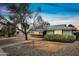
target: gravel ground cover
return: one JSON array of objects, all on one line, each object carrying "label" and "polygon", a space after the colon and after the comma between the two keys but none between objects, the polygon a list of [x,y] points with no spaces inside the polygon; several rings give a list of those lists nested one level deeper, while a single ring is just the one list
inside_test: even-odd
[{"label": "gravel ground cover", "polygon": [[58,52],[53,53],[53,55],[60,56],[79,56],[79,41],[77,41],[75,42],[70,45],[69,46],[57,51]]},{"label": "gravel ground cover", "polygon": [[5,38],[1,39],[0,37],[0,45],[5,45],[15,43],[17,43],[25,40],[18,38],[20,37],[15,37],[17,38],[9,38],[3,39]]},{"label": "gravel ground cover", "polygon": [[[79,49],[79,47],[78,47],[79,45],[77,46],[77,45],[75,45],[76,42],[72,43],[49,42],[49,41],[36,41],[30,44],[26,44],[27,43],[19,44],[20,45],[10,46],[10,47],[4,47],[4,48],[2,48],[5,53],[7,53],[8,56],[56,56],[56,55],[59,56],[59,55],[79,55],[79,54],[77,54],[79,50],[78,51],[75,51],[73,50],[74,51],[74,53],[71,52],[71,50],[70,50],[71,48],[73,49],[75,49],[75,48],[72,48],[72,46],[74,46],[75,45],[76,49]],[[70,52],[70,53],[67,54],[67,52]],[[75,52],[76,54],[74,54]],[[33,43],[35,43],[33,44]],[[77,46],[77,47],[76,46]],[[68,50],[69,50],[69,51]],[[76,52],[77,52],[77,53]]]}]

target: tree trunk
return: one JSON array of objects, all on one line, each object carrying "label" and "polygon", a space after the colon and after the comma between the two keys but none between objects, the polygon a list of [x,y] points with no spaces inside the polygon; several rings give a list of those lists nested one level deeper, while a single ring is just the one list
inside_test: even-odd
[{"label": "tree trunk", "polygon": [[27,33],[25,33],[25,40],[28,40]]},{"label": "tree trunk", "polygon": [[29,34],[25,31],[27,30],[25,26],[24,25],[24,30],[25,34],[24,32],[25,36],[25,40],[28,40],[27,34]]},{"label": "tree trunk", "polygon": [[10,28],[8,26],[7,30],[7,34],[9,38],[10,36]]},{"label": "tree trunk", "polygon": [[8,37],[11,37],[9,31],[8,33]]}]

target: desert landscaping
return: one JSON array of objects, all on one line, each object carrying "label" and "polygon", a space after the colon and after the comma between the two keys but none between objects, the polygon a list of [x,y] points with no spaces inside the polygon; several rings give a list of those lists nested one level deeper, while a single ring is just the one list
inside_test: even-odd
[{"label": "desert landscaping", "polygon": [[73,4],[69,3],[70,4],[64,3],[0,3],[0,56],[79,56],[79,6],[78,8],[79,4],[79,3],[77,4],[71,3]]},{"label": "desert landscaping", "polygon": [[[15,40],[15,38],[11,39],[9,39],[9,41],[6,39],[3,41],[0,40],[0,49],[4,51],[3,52],[6,54],[4,55],[11,56],[74,56],[72,55],[77,56],[79,55],[78,51],[79,53],[79,41],[76,41],[72,43],[68,43],[54,42],[44,40],[40,39],[42,40],[32,40],[30,39],[26,41],[22,39],[19,37],[18,39],[18,36]],[[3,43],[4,44],[1,43],[2,41]],[[5,41],[5,45],[4,43]]]}]

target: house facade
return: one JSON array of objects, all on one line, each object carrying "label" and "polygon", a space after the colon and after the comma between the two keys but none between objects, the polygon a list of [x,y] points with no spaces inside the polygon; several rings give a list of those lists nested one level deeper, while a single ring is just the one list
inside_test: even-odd
[{"label": "house facade", "polygon": [[36,36],[40,35],[53,34],[66,35],[73,35],[73,32],[77,29],[74,27],[69,27],[64,24],[62,25],[58,25],[48,26],[47,29],[37,29],[34,31],[32,31],[32,35],[38,35]]},{"label": "house facade", "polygon": [[54,34],[67,35],[73,35],[73,31],[77,30],[76,29],[75,27],[69,27],[65,25],[52,25],[54,26],[49,26],[47,30],[47,34]]}]

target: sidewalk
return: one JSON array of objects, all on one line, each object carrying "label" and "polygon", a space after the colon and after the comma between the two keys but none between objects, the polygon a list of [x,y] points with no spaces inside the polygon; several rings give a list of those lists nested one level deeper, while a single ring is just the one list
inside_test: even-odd
[{"label": "sidewalk", "polygon": [[23,42],[18,42],[10,44],[4,45],[0,45],[0,48],[9,47],[9,46],[13,46],[25,43],[28,44],[28,43],[31,44],[33,42],[31,41],[21,41]]},{"label": "sidewalk", "polygon": [[0,47],[0,56],[7,56],[7,55]]},{"label": "sidewalk", "polygon": [[0,38],[0,40],[4,40],[13,39],[17,39],[19,37],[7,37],[5,38]]}]

